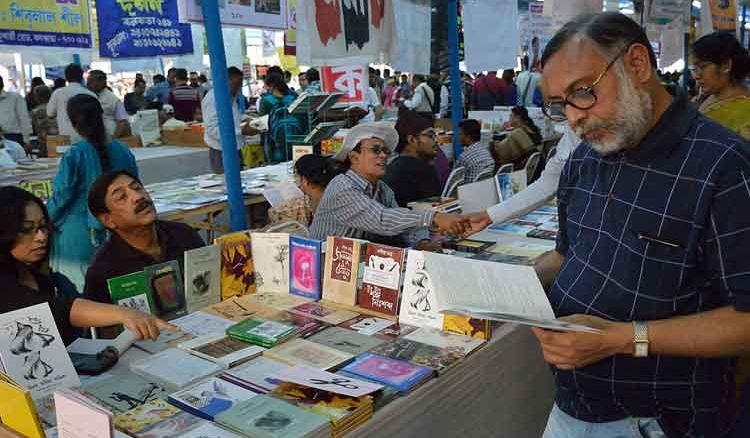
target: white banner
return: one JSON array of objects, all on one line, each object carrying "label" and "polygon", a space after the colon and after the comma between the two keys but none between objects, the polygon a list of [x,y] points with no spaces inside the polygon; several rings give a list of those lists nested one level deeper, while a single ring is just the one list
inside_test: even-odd
[{"label": "white banner", "polygon": [[392,42],[389,57],[389,63],[395,70],[421,74],[430,74],[431,38],[431,0],[393,0],[387,3],[393,5],[385,12],[394,16],[395,30],[395,38]]},{"label": "white banner", "polygon": [[494,71],[509,68],[514,68],[517,64],[516,58],[519,45],[518,19],[518,8],[516,0],[465,0],[462,4],[463,21],[465,48],[465,62],[468,71],[476,72],[485,71]]},{"label": "white banner", "polygon": [[602,0],[545,0],[544,14],[553,19],[553,29],[556,31],[569,21],[581,14],[588,13],[600,13],[603,9],[603,4]]}]

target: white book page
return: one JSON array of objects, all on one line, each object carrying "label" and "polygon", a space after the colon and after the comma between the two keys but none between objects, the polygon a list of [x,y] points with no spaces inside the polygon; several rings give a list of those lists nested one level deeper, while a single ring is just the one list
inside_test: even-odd
[{"label": "white book page", "polygon": [[201,311],[197,311],[177,319],[170,321],[171,324],[177,326],[184,332],[197,337],[218,333],[224,333],[230,326],[235,325],[233,321]]}]

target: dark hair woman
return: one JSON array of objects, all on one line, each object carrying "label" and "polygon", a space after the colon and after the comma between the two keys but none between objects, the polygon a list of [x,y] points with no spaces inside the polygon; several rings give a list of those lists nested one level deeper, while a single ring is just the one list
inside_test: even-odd
[{"label": "dark hair woman", "polygon": [[510,121],[506,124],[510,131],[503,140],[494,142],[491,151],[497,167],[510,163],[518,164],[532,153],[537,151],[543,139],[540,130],[529,116],[527,109],[521,106],[517,106],[511,109]]},{"label": "dark hair woman", "polygon": [[294,166],[295,179],[298,186],[304,194],[304,196],[292,199],[277,207],[269,209],[269,221],[272,225],[290,221],[296,221],[308,227],[312,222],[313,215],[328,184],[338,173],[337,167],[330,159],[317,155],[304,155],[297,160]]},{"label": "dark hair woman", "polygon": [[97,327],[123,324],[139,339],[156,339],[160,329],[171,328],[168,324],[150,315],[128,308],[94,302],[79,298],[76,287],[62,274],[50,272],[47,261],[53,237],[53,228],[47,211],[42,201],[31,193],[13,186],[0,187],[0,281],[3,285],[3,298],[0,302],[0,314],[42,303],[48,303],[64,342],[68,344],[76,338],[79,332],[72,327]]},{"label": "dark hair woman", "polygon": [[264,80],[268,91],[262,96],[259,111],[260,116],[268,115],[268,131],[265,136],[265,153],[267,158],[274,162],[286,161],[291,158],[290,148],[287,144],[287,137],[301,133],[301,123],[295,116],[288,113],[287,108],[297,97],[295,93],[290,90],[284,78],[282,73],[269,73]]},{"label": "dark hair woman", "polygon": [[732,34],[716,32],[705,36],[696,41],[693,46],[693,52],[695,59],[693,70],[695,78],[701,89],[702,94],[699,100],[699,109],[701,113],[736,132],[746,139],[750,141],[750,97],[743,83],[750,73],[750,55]]},{"label": "dark hair woman", "polygon": [[83,140],[76,143],[63,155],[58,172],[53,182],[53,194],[47,205],[51,222],[60,232],[52,247],[51,263],[54,270],[68,277],[79,289],[83,288],[85,273],[96,246],[104,240],[104,227],[88,212],[86,195],[89,187],[94,180],[105,171],[123,169],[137,176],[138,172],[134,156],[125,145],[109,139],[105,131],[101,105],[95,97],[81,94],[71,98],[68,103],[67,110],[72,125]]}]

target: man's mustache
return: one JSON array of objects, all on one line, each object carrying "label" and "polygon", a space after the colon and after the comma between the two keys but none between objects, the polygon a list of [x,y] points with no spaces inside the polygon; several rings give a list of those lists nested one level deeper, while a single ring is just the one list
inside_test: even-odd
[{"label": "man's mustache", "polygon": [[136,206],[134,212],[137,214],[153,206],[153,202],[149,200],[141,200]]}]

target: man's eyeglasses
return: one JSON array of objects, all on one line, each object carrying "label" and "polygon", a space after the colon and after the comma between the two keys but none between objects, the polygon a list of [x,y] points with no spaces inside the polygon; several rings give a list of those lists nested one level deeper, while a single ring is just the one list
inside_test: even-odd
[{"label": "man's eyeglasses", "polygon": [[437,134],[433,131],[429,131],[425,132],[422,132],[418,135],[423,136],[432,140],[435,140],[437,136]]},{"label": "man's eyeglasses", "polygon": [[361,146],[362,149],[366,149],[371,150],[373,154],[378,155],[382,153],[386,155],[390,155],[390,151],[386,146],[382,145],[376,145],[374,146]]},{"label": "man's eyeglasses", "polygon": [[557,99],[545,102],[542,108],[543,112],[547,117],[556,122],[562,122],[567,120],[566,109],[568,105],[580,110],[589,110],[599,101],[594,89],[610,69],[629,49],[633,43],[627,45],[613,58],[590,86],[578,88],[568,95],[563,99]]}]

